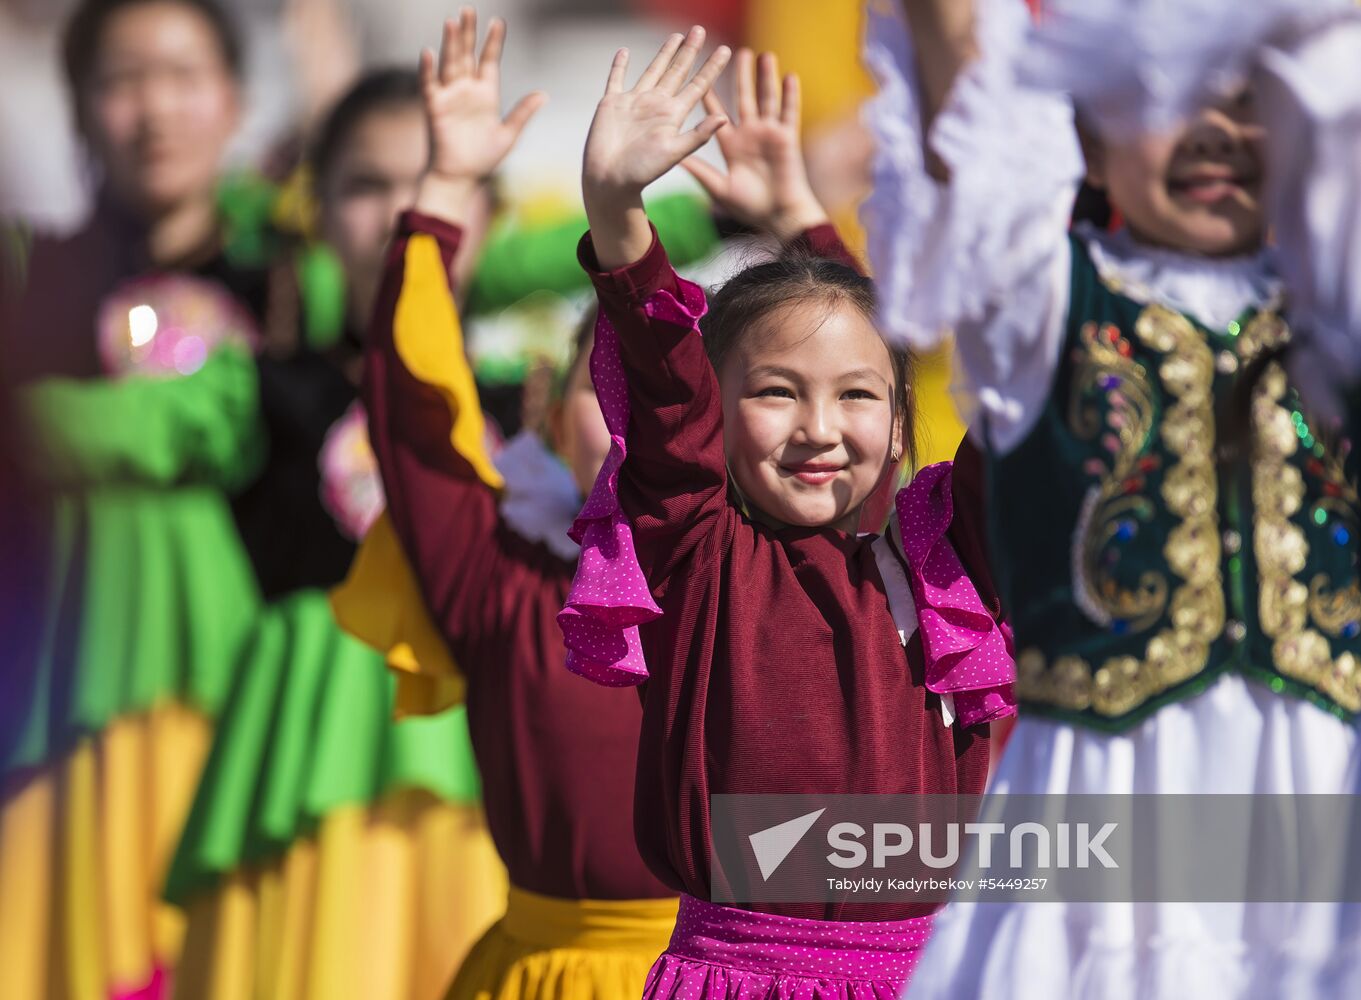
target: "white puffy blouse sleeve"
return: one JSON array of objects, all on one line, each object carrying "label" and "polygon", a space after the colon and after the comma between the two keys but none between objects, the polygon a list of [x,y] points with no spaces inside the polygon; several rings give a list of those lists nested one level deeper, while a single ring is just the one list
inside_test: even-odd
[{"label": "white puffy blouse sleeve", "polygon": [[1354,7],[1354,0],[1060,0],[1042,0],[1042,14],[1018,63],[1018,75],[1028,86],[1067,93],[1087,123],[1107,137],[1122,138],[1172,129],[1205,102],[1232,94],[1246,83],[1259,49],[1286,22]]},{"label": "white puffy blouse sleeve", "polygon": [[970,423],[986,427],[990,445],[1004,452],[1017,445],[1044,407],[1059,359],[1066,322],[1070,261],[1067,227],[1083,164],[1070,104],[1062,95],[1020,85],[1015,68],[1030,22],[1023,0],[980,0],[977,21],[979,57],[962,72],[926,139],[948,171],[948,181],[936,181],[926,170],[918,79],[907,25],[893,0],[874,0],[867,25],[866,58],[881,90],[866,108],[866,121],[876,140],[873,191],[861,210],[880,299],[880,321],[886,337],[920,350],[932,349],[953,331],[961,404]]},{"label": "white puffy blouse sleeve", "polygon": [[1264,130],[1267,165],[1266,211],[1275,233],[1296,341],[1290,361],[1293,376],[1311,409],[1339,417],[1342,397],[1361,388],[1361,10],[1291,22],[1274,35],[1257,55],[1253,84]]}]

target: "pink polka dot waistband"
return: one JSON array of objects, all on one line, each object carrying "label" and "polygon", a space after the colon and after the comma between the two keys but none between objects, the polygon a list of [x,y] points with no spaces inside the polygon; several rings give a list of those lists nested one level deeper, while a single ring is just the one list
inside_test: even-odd
[{"label": "pink polka dot waistband", "polygon": [[675,958],[759,974],[830,980],[906,982],[931,931],[932,917],[890,921],[847,921],[807,919],[751,912],[682,895],[677,921],[667,953]]}]

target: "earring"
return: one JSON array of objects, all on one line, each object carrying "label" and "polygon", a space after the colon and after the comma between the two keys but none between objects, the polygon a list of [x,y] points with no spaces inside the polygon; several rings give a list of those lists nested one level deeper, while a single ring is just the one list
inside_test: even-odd
[{"label": "earring", "polygon": [[901,450],[899,445],[895,444],[892,449],[890,458],[892,463],[897,463],[901,457]]}]

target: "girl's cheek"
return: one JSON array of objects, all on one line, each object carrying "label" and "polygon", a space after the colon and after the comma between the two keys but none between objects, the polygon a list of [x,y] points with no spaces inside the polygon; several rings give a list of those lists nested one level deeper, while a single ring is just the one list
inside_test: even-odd
[{"label": "girl's cheek", "polygon": [[878,462],[880,457],[889,452],[892,444],[893,426],[891,413],[885,410],[866,408],[866,412],[856,414],[846,438],[848,444],[854,451],[860,461],[871,460]]},{"label": "girl's cheek", "polygon": [[736,449],[746,458],[753,461],[759,461],[778,449],[780,445],[790,437],[793,430],[790,418],[780,407],[764,404],[759,400],[745,400],[739,408],[732,437]]},{"label": "girl's cheek", "polygon": [[773,450],[769,443],[772,436],[769,425],[769,420],[763,419],[750,408],[743,408],[730,432],[724,430],[724,437],[728,439],[728,458],[738,460],[738,464],[756,464]]},{"label": "girl's cheek", "polygon": [[213,134],[228,130],[230,117],[229,102],[219,88],[200,84],[187,90],[183,95],[183,101],[179,107],[180,117],[186,122],[199,125],[203,132]]},{"label": "girl's cheek", "polygon": [[220,152],[220,148],[230,139],[237,125],[236,105],[230,88],[213,83],[204,82],[190,89],[185,93],[183,103],[178,107],[180,123],[187,131],[196,129],[205,143],[205,151]]}]

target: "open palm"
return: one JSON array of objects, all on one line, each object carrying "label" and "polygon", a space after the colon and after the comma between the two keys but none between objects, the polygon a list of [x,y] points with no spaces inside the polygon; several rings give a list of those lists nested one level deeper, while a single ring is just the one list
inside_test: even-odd
[{"label": "open palm", "polygon": [[422,52],[420,72],[424,105],[431,136],[431,172],[442,177],[479,180],[491,174],[510,151],[528,121],[547,99],[540,91],[522,98],[503,119],[501,114],[500,61],[506,33],[504,21],[492,19],[480,57],[477,52],[477,19],[475,10],[464,7],[458,19],[446,21],[439,59],[429,50]]},{"label": "open palm", "polygon": [[[758,62],[749,49],[739,50],[735,67],[738,114],[715,134],[727,167],[727,173],[693,156],[684,163],[720,209],[745,224],[769,231],[785,240],[810,227],[828,219],[808,181],[800,140],[800,91],[798,78],[791,73],[781,81],[774,54],[764,53]],[[707,113],[728,118],[721,100],[710,91],[703,99]]]},{"label": "open palm", "polygon": [[704,29],[695,27],[685,36],[671,36],[631,90],[623,87],[629,59],[626,49],[617,53],[611,68],[605,94],[599,104],[586,143],[583,167],[584,183],[600,191],[639,191],[703,145],[724,121],[712,114],[692,130],[681,130],[687,116],[708,92],[728,60],[728,50],[722,46],[712,53],[691,80],[686,81],[704,43]]}]

